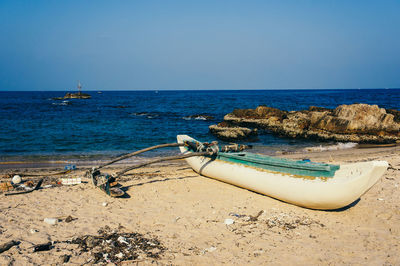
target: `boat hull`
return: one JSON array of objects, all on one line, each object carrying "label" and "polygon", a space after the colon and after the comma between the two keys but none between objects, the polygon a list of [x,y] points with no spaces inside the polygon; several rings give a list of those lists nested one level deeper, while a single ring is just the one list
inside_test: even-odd
[{"label": "boat hull", "polygon": [[[202,175],[260,193],[289,203],[308,208],[325,210],[342,208],[352,203],[358,199],[372,187],[386,171],[388,164],[386,161],[374,161],[349,164],[340,166],[333,177],[322,177],[302,176],[277,172],[272,171],[249,166],[239,163],[235,163],[209,157],[199,156],[187,158],[186,162],[191,166],[193,170]],[[189,141],[196,141],[185,135],[177,135],[178,142]],[[185,147],[180,147],[181,152],[186,154],[191,152]]]}]

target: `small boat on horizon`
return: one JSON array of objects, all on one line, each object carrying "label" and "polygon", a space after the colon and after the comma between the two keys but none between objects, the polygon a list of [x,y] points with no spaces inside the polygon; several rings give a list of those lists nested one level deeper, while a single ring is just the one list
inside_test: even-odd
[{"label": "small boat on horizon", "polygon": [[[343,208],[353,203],[369,190],[379,179],[384,174],[389,164],[385,161],[373,161],[348,164],[336,165],[306,161],[298,161],[247,152],[224,152],[216,151],[214,155],[190,157],[185,159],[194,171],[201,175],[215,179],[250,190],[296,205],[312,209],[326,210]],[[216,150],[218,146],[209,146],[186,135],[177,135],[178,143],[193,143],[193,146],[183,146],[179,147],[182,154],[188,154],[203,151],[210,148]]]}]

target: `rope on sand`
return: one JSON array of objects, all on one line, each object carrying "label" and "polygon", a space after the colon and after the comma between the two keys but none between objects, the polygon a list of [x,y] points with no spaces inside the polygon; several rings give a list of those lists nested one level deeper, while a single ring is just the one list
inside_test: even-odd
[{"label": "rope on sand", "polygon": [[72,172],[72,170],[65,170],[67,171],[63,171],[54,173],[38,174],[24,173],[18,173],[19,176],[24,177],[41,177],[45,175],[47,176],[51,176],[62,175]]},{"label": "rope on sand", "polygon": [[395,168],[389,163],[388,171],[389,170],[391,170],[400,171],[400,168]]}]

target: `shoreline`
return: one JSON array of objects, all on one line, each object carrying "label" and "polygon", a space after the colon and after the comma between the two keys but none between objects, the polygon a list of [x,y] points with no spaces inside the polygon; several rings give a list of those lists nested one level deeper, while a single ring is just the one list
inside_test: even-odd
[{"label": "shoreline", "polygon": [[[139,144],[138,148],[123,150],[105,150],[77,151],[79,150],[67,151],[39,152],[35,150],[31,152],[23,152],[19,153],[15,152],[8,152],[4,149],[0,154],[0,163],[26,162],[31,163],[29,162],[74,161],[106,161],[113,158],[152,146],[162,144],[154,142],[143,147]],[[262,139],[237,141],[238,144],[245,144],[253,146],[252,152],[274,156],[280,152],[284,153],[303,152],[308,149],[311,150],[331,150],[352,148],[358,144],[350,142],[345,143],[334,141],[321,141],[302,139],[281,138],[282,142],[274,143],[272,138],[277,137],[272,134],[266,134],[262,136],[271,136],[271,139]],[[145,158],[150,157],[155,157],[169,154],[171,155],[178,152],[178,149],[174,148],[164,148],[166,149],[153,150],[142,154],[139,156]],[[206,137],[198,140],[211,142],[212,141],[217,141],[222,145],[227,145],[232,142],[223,141],[212,137]],[[176,142],[176,135],[175,138],[170,142]]]},{"label": "shoreline", "polygon": [[[392,153],[400,150],[400,145],[392,146],[360,147],[356,146],[352,146],[341,148],[341,146],[347,146],[342,144],[338,144],[334,145],[305,147],[298,147],[288,151],[276,149],[270,150],[268,146],[256,147],[247,151],[251,152],[263,154],[271,156],[282,157],[293,159],[303,159],[307,157],[316,161],[317,162],[322,162],[321,157],[328,161],[332,161],[332,156],[341,156],[348,157],[352,155],[359,157],[369,154],[374,155],[372,154]],[[116,158],[121,155],[119,152],[119,155],[109,156],[73,156],[71,157],[63,155],[55,156],[44,156],[40,155],[34,156],[11,156],[4,160],[0,161],[0,169],[25,168],[38,168],[49,167],[47,168],[61,167],[72,164],[76,166],[83,166],[90,167],[102,164]],[[178,150],[171,149],[168,151],[153,151],[129,158],[119,162],[115,163],[115,165],[128,165],[143,162],[150,159],[159,158],[169,155],[178,154]],[[329,157],[322,155],[324,154],[329,154]]]},{"label": "shoreline", "polygon": [[[332,163],[346,163],[369,160],[387,160],[391,166],[377,183],[357,201],[342,210],[321,211],[302,208],[254,192],[198,175],[183,160],[161,163],[133,170],[122,177],[119,181],[128,196],[124,198],[111,198],[92,186],[84,174],[90,165],[84,166],[61,177],[82,177],[83,183],[75,186],[58,186],[43,188],[28,194],[11,196],[0,195],[0,244],[12,240],[19,240],[20,244],[0,254],[0,264],[27,264],[60,263],[61,258],[69,256],[69,264],[83,264],[93,262],[92,253],[82,251],[78,244],[66,243],[72,239],[99,235],[99,230],[107,226],[118,233],[138,233],[151,239],[156,238],[165,249],[159,258],[150,258],[143,254],[139,262],[134,260],[126,263],[150,264],[157,263],[163,265],[212,264],[257,265],[264,264],[285,265],[290,264],[303,265],[350,264],[377,265],[395,265],[400,263],[398,252],[400,240],[400,179],[400,146],[389,148],[355,149],[315,152],[303,152],[278,155],[286,158],[297,159],[309,158],[314,161],[324,161]],[[42,244],[50,241],[56,241],[52,250],[32,253],[32,245]],[[45,176],[56,168],[18,168],[21,173],[30,171]],[[131,163],[123,162],[104,169],[106,173],[115,173]],[[44,218],[58,218],[57,225],[45,224]],[[44,186],[58,179],[46,177]],[[4,175],[8,170],[0,169],[1,181],[5,181]],[[226,225],[227,218],[233,220],[232,224]],[[65,222],[68,216],[72,217],[72,222]],[[33,177],[35,183],[41,177]]]}]

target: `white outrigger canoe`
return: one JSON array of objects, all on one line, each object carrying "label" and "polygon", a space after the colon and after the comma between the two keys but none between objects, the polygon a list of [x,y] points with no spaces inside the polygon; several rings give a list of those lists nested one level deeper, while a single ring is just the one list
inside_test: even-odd
[{"label": "white outrigger canoe", "polygon": [[[188,164],[199,174],[266,195],[289,203],[308,208],[325,210],[345,207],[357,200],[375,184],[388,168],[388,163],[384,161],[373,161],[339,165],[335,165],[291,160],[245,152],[219,152],[209,156],[198,156],[185,159]],[[200,142],[186,135],[177,135],[178,143],[191,142],[201,146]],[[186,154],[197,152],[191,146],[180,146],[180,152]]]}]

